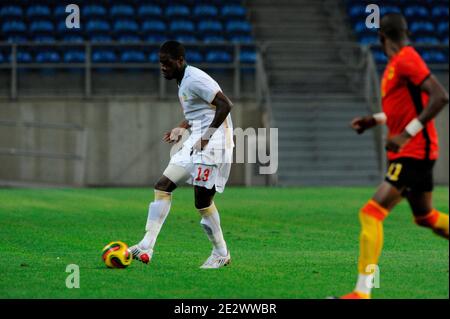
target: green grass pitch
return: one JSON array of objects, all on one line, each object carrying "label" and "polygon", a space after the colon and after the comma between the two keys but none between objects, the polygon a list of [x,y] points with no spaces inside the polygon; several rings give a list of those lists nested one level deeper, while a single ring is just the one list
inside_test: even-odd
[{"label": "green grass pitch", "polygon": [[[101,260],[101,249],[110,241],[121,240],[131,245],[142,238],[149,202],[153,200],[152,189],[0,189],[0,298],[324,298],[349,292],[355,284],[359,229],[358,210],[374,193],[374,188],[229,188],[215,199],[220,212],[225,236],[233,258],[231,266],[217,270],[200,270],[199,267],[210,254],[211,247],[199,223],[200,218],[193,205],[193,189],[180,187],[175,193],[171,212],[160,234],[152,263],[144,265],[135,261],[126,269],[107,269]],[[385,245],[380,264],[380,288],[374,290],[373,298],[449,298],[449,242],[434,235],[431,231],[414,226],[407,204],[402,202],[385,221]],[[68,289],[64,283],[68,275],[65,271],[68,264],[77,264],[80,268],[80,289]],[[435,208],[448,212],[448,188],[438,187],[434,195]]]}]

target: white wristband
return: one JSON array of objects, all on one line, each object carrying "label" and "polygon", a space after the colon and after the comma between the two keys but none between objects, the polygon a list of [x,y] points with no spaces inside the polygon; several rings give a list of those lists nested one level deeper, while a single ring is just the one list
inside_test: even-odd
[{"label": "white wristband", "polygon": [[387,120],[387,117],[385,113],[383,112],[379,112],[381,113],[377,113],[373,114],[373,118],[374,118],[377,124],[385,124]]},{"label": "white wristband", "polygon": [[424,127],[422,123],[416,118],[410,122],[406,127],[405,130],[409,135],[414,136],[418,134]]}]

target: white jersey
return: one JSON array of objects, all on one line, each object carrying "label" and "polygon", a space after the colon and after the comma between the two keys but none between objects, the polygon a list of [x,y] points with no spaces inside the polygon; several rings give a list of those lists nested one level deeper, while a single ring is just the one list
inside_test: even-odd
[{"label": "white jersey", "polygon": [[[213,120],[215,113],[215,107],[211,104],[217,93],[221,91],[219,84],[205,72],[195,67],[187,65],[185,72],[180,84],[178,93],[180,102],[186,119],[191,126],[193,138],[198,140],[206,131]],[[233,130],[231,115],[229,114],[222,125],[218,129],[209,142],[216,148],[233,148],[232,130]],[[224,146],[220,147],[218,143],[220,143]]]},{"label": "white jersey", "polygon": [[230,113],[226,118],[222,125],[218,128],[210,139],[205,149],[197,152],[192,152],[192,147],[206,132],[214,118],[215,114],[215,107],[211,104],[217,94],[221,89],[217,82],[206,73],[199,69],[188,65],[185,70],[184,76],[179,86],[179,97],[185,117],[189,122],[192,132],[188,139],[184,142],[182,148],[172,156],[168,167],[163,174],[171,179],[175,184],[185,179],[183,175],[173,174],[170,165],[173,165],[184,168],[187,174],[186,182],[195,185],[205,187],[209,189],[213,187],[219,192],[223,192],[230,173],[234,145],[233,140],[233,127]]}]

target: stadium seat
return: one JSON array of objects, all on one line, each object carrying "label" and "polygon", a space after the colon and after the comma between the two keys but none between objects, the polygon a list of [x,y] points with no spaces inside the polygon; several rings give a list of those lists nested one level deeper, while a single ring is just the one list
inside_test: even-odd
[{"label": "stadium seat", "polygon": [[225,51],[221,50],[212,50],[206,53],[205,61],[209,63],[229,63],[233,61],[231,54]]},{"label": "stadium seat", "polygon": [[61,18],[65,19],[67,17],[68,13],[66,13],[66,6],[62,5],[58,5],[60,6],[56,6],[53,11],[53,15],[54,17],[59,19]]},{"label": "stadium seat", "polygon": [[366,11],[366,6],[361,4],[356,4],[358,5],[351,5],[348,10],[348,14],[351,19],[356,19],[361,17],[366,14],[365,9]]},{"label": "stadium seat", "polygon": [[4,53],[0,52],[0,64],[8,62],[6,58],[3,54]]},{"label": "stadium seat", "polygon": [[16,20],[12,20],[14,21],[7,21],[2,24],[2,28],[1,29],[2,33],[6,34],[11,33],[19,33],[26,32],[27,30],[26,24],[24,22]]},{"label": "stadium seat", "polygon": [[104,32],[108,32],[110,29],[110,25],[108,21],[104,20],[100,20],[96,19],[97,20],[91,20],[86,23],[86,32],[89,33]]},{"label": "stadium seat", "polygon": [[251,31],[251,26],[249,22],[245,21],[228,21],[226,24],[226,31],[230,33],[250,33]]},{"label": "stadium seat", "polygon": [[436,50],[430,49],[432,50],[424,50],[421,54],[423,59],[428,63],[447,63],[448,61],[448,56],[443,53],[442,51]]},{"label": "stadium seat", "polygon": [[182,5],[170,5],[166,7],[165,14],[169,19],[174,18],[178,18],[182,17],[182,18],[191,16],[190,15],[190,12],[189,7]]},{"label": "stadium seat", "polygon": [[135,63],[142,63],[146,62],[146,58],[145,54],[141,51],[137,50],[127,50],[129,51],[122,52],[120,56],[120,61],[126,63],[134,62]]},{"label": "stadium seat", "polygon": [[378,36],[374,35],[364,35],[359,38],[359,43],[364,45],[377,44],[379,41]]},{"label": "stadium seat", "polygon": [[135,12],[134,8],[130,5],[126,5],[122,4],[123,5],[113,5],[110,9],[110,17],[114,19],[119,18],[131,18],[134,16]]},{"label": "stadium seat", "polygon": [[418,36],[413,38],[414,42],[418,43],[427,44],[439,44],[440,42],[439,38],[432,36]]},{"label": "stadium seat", "polygon": [[229,37],[229,41],[230,41],[234,43],[252,43],[254,42],[254,38],[250,35],[233,35]]},{"label": "stadium seat", "polygon": [[384,64],[388,61],[386,56],[385,56],[383,52],[377,50],[372,52],[376,63]]},{"label": "stadium seat", "polygon": [[97,5],[93,4],[94,5],[87,5],[82,7],[81,10],[81,14],[84,19],[100,18],[104,19],[107,15],[107,11],[105,7],[101,5]]},{"label": "stadium seat", "polygon": [[449,15],[449,7],[447,6],[437,6],[432,8],[432,15],[433,19],[448,19]]},{"label": "stadium seat", "polygon": [[54,26],[52,22],[47,20],[41,20],[37,21],[32,21],[29,27],[29,31],[32,33],[52,33],[54,30]]},{"label": "stadium seat", "polygon": [[160,18],[162,16],[163,12],[160,6],[156,5],[149,4],[145,4],[140,6],[137,11],[137,14],[140,19],[156,18],[156,17]]},{"label": "stadium seat", "polygon": [[70,42],[79,43],[84,41],[84,37],[82,35],[78,34],[72,34],[68,33],[70,34],[64,34],[61,39],[65,42]]},{"label": "stadium seat", "polygon": [[31,63],[33,62],[33,58],[31,54],[29,52],[22,50],[18,50],[17,53],[17,62],[20,63]]},{"label": "stadium seat", "polygon": [[151,52],[148,56],[148,61],[152,63],[159,63],[159,53],[156,51]]},{"label": "stadium seat", "polygon": [[194,7],[193,12],[194,17],[201,18],[216,18],[218,15],[218,8],[212,5],[196,5],[198,6]]},{"label": "stadium seat", "polygon": [[81,63],[85,61],[85,52],[82,50],[71,50],[64,52],[63,61],[69,63]]},{"label": "stadium seat", "polygon": [[198,41],[197,37],[193,36],[195,35],[185,34],[179,34],[175,37],[175,41],[176,40],[182,43],[192,43]]},{"label": "stadium seat", "polygon": [[136,21],[132,20],[119,20],[115,22],[113,26],[113,30],[117,33],[124,32],[137,32],[139,29],[139,27]]},{"label": "stadium seat", "polygon": [[438,34],[442,36],[447,35],[448,37],[449,30],[449,26],[448,21],[444,21],[437,24],[437,30]]},{"label": "stadium seat", "polygon": [[409,6],[404,9],[404,13],[405,17],[410,19],[415,18],[413,19],[422,18],[428,18],[430,14],[428,9],[424,6],[418,5],[411,5],[413,6]]},{"label": "stadium seat", "polygon": [[167,36],[160,34],[148,34],[144,39],[145,41],[153,43],[158,43],[158,44],[163,42],[167,40],[168,40]]},{"label": "stadium seat", "polygon": [[191,50],[187,50],[186,55],[186,59],[188,63],[202,63],[203,61],[203,56],[200,51],[189,49]]},{"label": "stadium seat", "polygon": [[176,21],[172,21],[169,26],[170,31],[175,33],[178,32],[185,32],[183,33],[189,32],[193,32],[195,31],[195,27],[193,22],[189,20],[174,20]]},{"label": "stadium seat", "polygon": [[256,63],[256,52],[255,50],[251,50],[245,49],[247,50],[242,50],[240,53],[240,61],[243,63]]},{"label": "stadium seat", "polygon": [[225,5],[221,10],[221,14],[223,17],[230,18],[245,18],[246,14],[246,9],[243,7],[239,5]]},{"label": "stadium seat", "polygon": [[33,6],[29,6],[26,11],[26,15],[30,20],[38,18],[49,18],[51,15],[51,11],[49,7],[44,5],[31,5]]},{"label": "stadium seat", "polygon": [[417,33],[418,34],[431,33],[435,32],[435,28],[433,23],[429,21],[425,21],[424,20],[420,21],[416,21],[412,22],[410,26],[410,30],[413,34]]},{"label": "stadium seat", "polygon": [[88,36],[88,40],[92,42],[110,42],[114,39],[109,35],[105,34],[93,34]]},{"label": "stadium seat", "polygon": [[36,35],[32,37],[32,41],[35,42],[49,43],[57,41],[53,35]]},{"label": "stadium seat", "polygon": [[144,33],[151,32],[165,32],[165,31],[167,27],[165,23],[165,22],[158,20],[150,20],[142,23],[141,28],[141,29]]},{"label": "stadium seat", "polygon": [[11,43],[20,43],[27,42],[29,40],[28,37],[27,37],[23,35],[8,35],[6,38],[6,42]]},{"label": "stadium seat", "polygon": [[97,49],[93,51],[92,56],[92,61],[95,63],[112,63],[116,62],[117,58],[117,57],[114,51],[110,50],[102,49]]},{"label": "stadium seat", "polygon": [[221,23],[221,22],[213,20],[203,20],[198,23],[197,28],[198,31],[204,34],[215,33],[219,33],[223,31],[223,27]]},{"label": "stadium seat", "polygon": [[141,40],[140,36],[136,34],[125,34],[118,36],[116,40],[120,42],[126,43],[131,42],[140,42]]},{"label": "stadium seat", "polygon": [[53,50],[51,50],[47,51],[39,52],[36,54],[35,61],[38,63],[56,63],[60,62],[60,56],[58,52]]},{"label": "stadium seat", "polygon": [[23,15],[23,11],[21,7],[16,5],[9,5],[5,6],[0,9],[0,20],[3,21],[14,19],[20,20],[21,19]]},{"label": "stadium seat", "polygon": [[203,37],[203,42],[206,43],[226,42],[226,38],[223,36],[219,34],[220,35],[207,35]]}]

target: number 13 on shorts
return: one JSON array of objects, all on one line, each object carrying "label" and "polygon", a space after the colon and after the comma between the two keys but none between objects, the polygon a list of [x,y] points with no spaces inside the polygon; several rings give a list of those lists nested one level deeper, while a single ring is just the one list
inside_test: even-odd
[{"label": "number 13 on shorts", "polygon": [[215,180],[217,168],[214,166],[205,165],[201,164],[197,164],[196,163],[194,172],[195,176],[193,176],[194,180],[194,185],[201,186],[208,188],[210,188],[215,184]]}]

